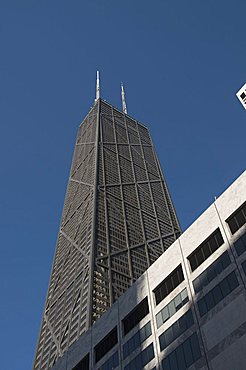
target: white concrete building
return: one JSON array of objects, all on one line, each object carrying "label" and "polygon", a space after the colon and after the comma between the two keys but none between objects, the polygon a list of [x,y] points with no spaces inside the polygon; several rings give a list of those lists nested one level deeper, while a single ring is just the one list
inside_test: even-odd
[{"label": "white concrete building", "polygon": [[244,84],[236,94],[236,95],[243,106],[245,110],[246,108],[246,84]]},{"label": "white concrete building", "polygon": [[182,370],[186,369],[233,370],[246,370],[246,364],[246,170],[174,243],[95,324],[83,335],[68,350],[57,362],[52,370],[82,370],[89,369],[106,370],[113,369],[136,370],[145,369]]}]

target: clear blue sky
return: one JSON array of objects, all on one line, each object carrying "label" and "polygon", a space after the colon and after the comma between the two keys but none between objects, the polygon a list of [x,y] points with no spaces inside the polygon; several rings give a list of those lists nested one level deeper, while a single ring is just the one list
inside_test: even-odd
[{"label": "clear blue sky", "polygon": [[101,70],[102,97],[120,108],[120,80],[125,82],[129,114],[149,126],[182,227],[186,229],[203,211],[245,168],[246,113],[235,96],[236,91],[246,82],[246,44],[245,32],[246,0],[153,0],[71,0],[0,0],[0,66],[1,178],[0,206],[1,250],[1,303],[0,307],[1,327],[0,334],[1,362],[0,367],[4,370],[26,370],[31,369],[52,261],[77,128],[93,102],[96,68]]}]

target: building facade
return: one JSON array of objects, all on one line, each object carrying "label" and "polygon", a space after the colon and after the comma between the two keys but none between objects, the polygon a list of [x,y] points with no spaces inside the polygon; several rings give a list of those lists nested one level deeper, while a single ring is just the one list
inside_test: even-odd
[{"label": "building facade", "polygon": [[69,347],[81,337],[119,298],[170,246],[180,235],[180,229],[171,199],[147,128],[131,117],[98,98],[79,128],[75,148],[55,254],[33,369],[42,370],[52,367],[59,357],[63,357]]},{"label": "building facade", "polygon": [[58,360],[52,370],[110,370],[114,369],[135,370],[196,370],[245,370],[246,336],[246,170],[174,243],[114,304],[100,319],[70,347],[63,357]]}]

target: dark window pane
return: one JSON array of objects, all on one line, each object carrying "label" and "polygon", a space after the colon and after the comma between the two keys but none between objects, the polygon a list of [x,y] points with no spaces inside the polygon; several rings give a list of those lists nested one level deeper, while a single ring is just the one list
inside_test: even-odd
[{"label": "dark window pane", "polygon": [[193,357],[191,349],[189,337],[183,344],[183,349],[185,360],[186,366],[188,367],[192,365],[193,361]]},{"label": "dark window pane", "polygon": [[211,238],[209,241],[209,243],[210,249],[212,253],[217,250],[218,246],[216,238],[214,237],[215,238]]},{"label": "dark window pane", "polygon": [[[175,289],[180,283],[180,282],[184,280],[184,277],[181,265],[179,265],[175,270],[162,281],[162,283],[158,285],[158,287],[154,289],[155,298],[156,300],[156,304],[160,303],[167,295],[171,293],[171,291]],[[163,290],[163,287],[165,287],[165,290]],[[176,284],[178,285],[173,285]]]},{"label": "dark window pane", "polygon": [[196,333],[194,333],[190,338],[190,340],[193,356],[194,361],[197,361],[201,356],[200,346],[199,343],[198,338]]},{"label": "dark window pane", "polygon": [[118,341],[117,332],[117,327],[115,327],[100,343],[95,346],[95,357],[97,363],[111,348],[112,348],[116,345]]},{"label": "dark window pane", "polygon": [[236,218],[239,228],[243,225],[244,225],[245,221],[245,218],[243,213],[242,210],[241,210],[236,217]]},{"label": "dark window pane", "polygon": [[205,258],[202,252],[202,249],[201,249],[199,250],[198,250],[196,254],[197,261],[198,267],[205,259]]},{"label": "dark window pane", "polygon": [[176,356],[176,352],[175,354],[176,351],[173,351],[169,356],[170,366],[172,370],[179,370],[178,367]]},{"label": "dark window pane", "polygon": [[244,253],[246,249],[245,246],[244,242],[242,238],[239,239],[234,243],[235,249],[237,253],[238,257],[239,256],[243,253]]},{"label": "dark window pane", "polygon": [[189,260],[192,272],[193,271],[197,268],[198,265],[196,259],[196,255],[194,255],[190,257]]},{"label": "dark window pane", "polygon": [[210,248],[209,247],[209,243],[205,243],[203,247],[202,248],[203,253],[204,257],[204,260],[208,258],[211,254]]},{"label": "dark window pane", "polygon": [[[198,266],[202,264],[202,262],[206,259],[217,249],[224,243],[223,238],[219,229],[218,227],[211,235],[210,235],[208,239],[203,242],[188,258],[189,262],[190,262],[191,270],[194,271]],[[196,263],[193,262],[196,260]]]},{"label": "dark window pane", "polygon": [[169,357],[169,356],[163,360],[162,363],[162,369],[165,370],[172,370],[170,366]]},{"label": "dark window pane", "polygon": [[217,285],[212,291],[213,296],[215,304],[219,303],[223,298],[221,290],[219,285]]},{"label": "dark window pane", "polygon": [[88,354],[71,370],[89,370],[89,354]]},{"label": "dark window pane", "polygon": [[185,360],[183,351],[183,347],[182,345],[178,347],[175,352],[176,352],[176,355],[178,367],[179,370],[185,370],[186,368]]},{"label": "dark window pane", "polygon": [[236,276],[235,272],[231,273],[227,278],[227,282],[228,281],[230,287],[230,291],[233,291],[239,284],[238,280]]},{"label": "dark window pane", "polygon": [[228,220],[228,224],[230,228],[232,234],[234,234],[238,229],[238,225],[235,218],[232,218],[229,222]]},{"label": "dark window pane", "polygon": [[226,297],[230,292],[230,287],[228,283],[227,279],[224,279],[220,284],[220,286],[223,297]]},{"label": "dark window pane", "polygon": [[245,260],[242,264],[242,267],[245,274],[246,276],[246,262]]},{"label": "dark window pane", "polygon": [[203,298],[198,301],[198,306],[199,312],[201,317],[207,313],[207,309],[205,299]]},{"label": "dark window pane", "polygon": [[206,294],[204,298],[205,298],[207,309],[208,311],[214,307],[215,305],[215,304],[212,292],[208,292],[210,293]]},{"label": "dark window pane", "polygon": [[246,223],[246,215],[244,211],[246,204],[245,202],[244,204],[235,211],[226,221],[228,224],[232,234],[233,234],[242,226]]},{"label": "dark window pane", "polygon": [[123,319],[123,323],[124,335],[125,335],[133,328],[149,313],[149,309],[147,297],[142,301],[127,315],[127,317]]}]

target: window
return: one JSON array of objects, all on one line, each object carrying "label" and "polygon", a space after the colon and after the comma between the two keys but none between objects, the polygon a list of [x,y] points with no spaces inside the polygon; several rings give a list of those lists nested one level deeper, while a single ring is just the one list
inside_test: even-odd
[{"label": "window", "polygon": [[227,222],[231,232],[233,234],[243,226],[246,222],[246,202],[234,212],[226,221]]},{"label": "window", "polygon": [[103,365],[98,368],[98,370],[111,370],[117,368],[119,364],[119,360],[118,351],[116,351]]},{"label": "window", "polygon": [[189,263],[190,261],[191,270],[193,271],[199,266],[211,255],[224,243],[224,241],[220,231],[218,227],[197,249],[188,257]]},{"label": "window", "polygon": [[95,346],[95,361],[97,362],[112,348],[116,345],[118,341],[117,334],[117,327],[115,327],[100,343]]},{"label": "window", "polygon": [[235,242],[234,241],[234,245],[237,255],[239,256],[246,251],[246,233],[241,237]]},{"label": "window", "polygon": [[128,356],[142,343],[152,334],[151,328],[151,324],[149,321],[144,327],[140,329],[137,333],[126,342],[123,347],[123,355],[124,359]]},{"label": "window", "polygon": [[198,307],[201,318],[203,316],[214,307],[228,295],[236,288],[239,284],[238,280],[234,271],[231,273],[202,298],[198,302]]},{"label": "window", "polygon": [[242,267],[245,275],[246,275],[246,260],[242,263]]},{"label": "window", "polygon": [[153,344],[151,344],[146,348],[138,355],[127,365],[124,368],[124,370],[142,370],[144,366],[148,364],[154,357],[154,351]]},{"label": "window", "polygon": [[172,300],[160,311],[159,311],[157,315],[156,314],[157,328],[158,328],[164,323],[173,315],[183,306],[189,301],[186,287],[181,293],[180,293]]},{"label": "window", "polygon": [[176,288],[184,279],[184,277],[181,264],[166,278],[161,283],[158,287],[154,289],[156,304],[158,304]]},{"label": "window", "polygon": [[214,279],[231,264],[231,261],[228,252],[226,251],[213,263],[201,274],[194,280],[193,279],[193,284],[195,292],[197,293],[201,290],[206,286]]},{"label": "window", "polygon": [[89,370],[89,354],[88,354],[71,370]]},{"label": "window", "polygon": [[125,335],[137,325],[149,312],[148,300],[147,297],[139,303],[122,321],[123,323],[123,327],[124,335]]},{"label": "window", "polygon": [[179,319],[171,326],[159,336],[160,349],[163,350],[171,343],[187,330],[187,329],[191,327],[194,323],[193,317],[191,309],[188,311]]},{"label": "window", "polygon": [[180,345],[172,352],[162,361],[162,369],[165,370],[183,370],[187,369],[201,357],[201,353],[198,338],[196,333],[194,333],[185,341]]}]

